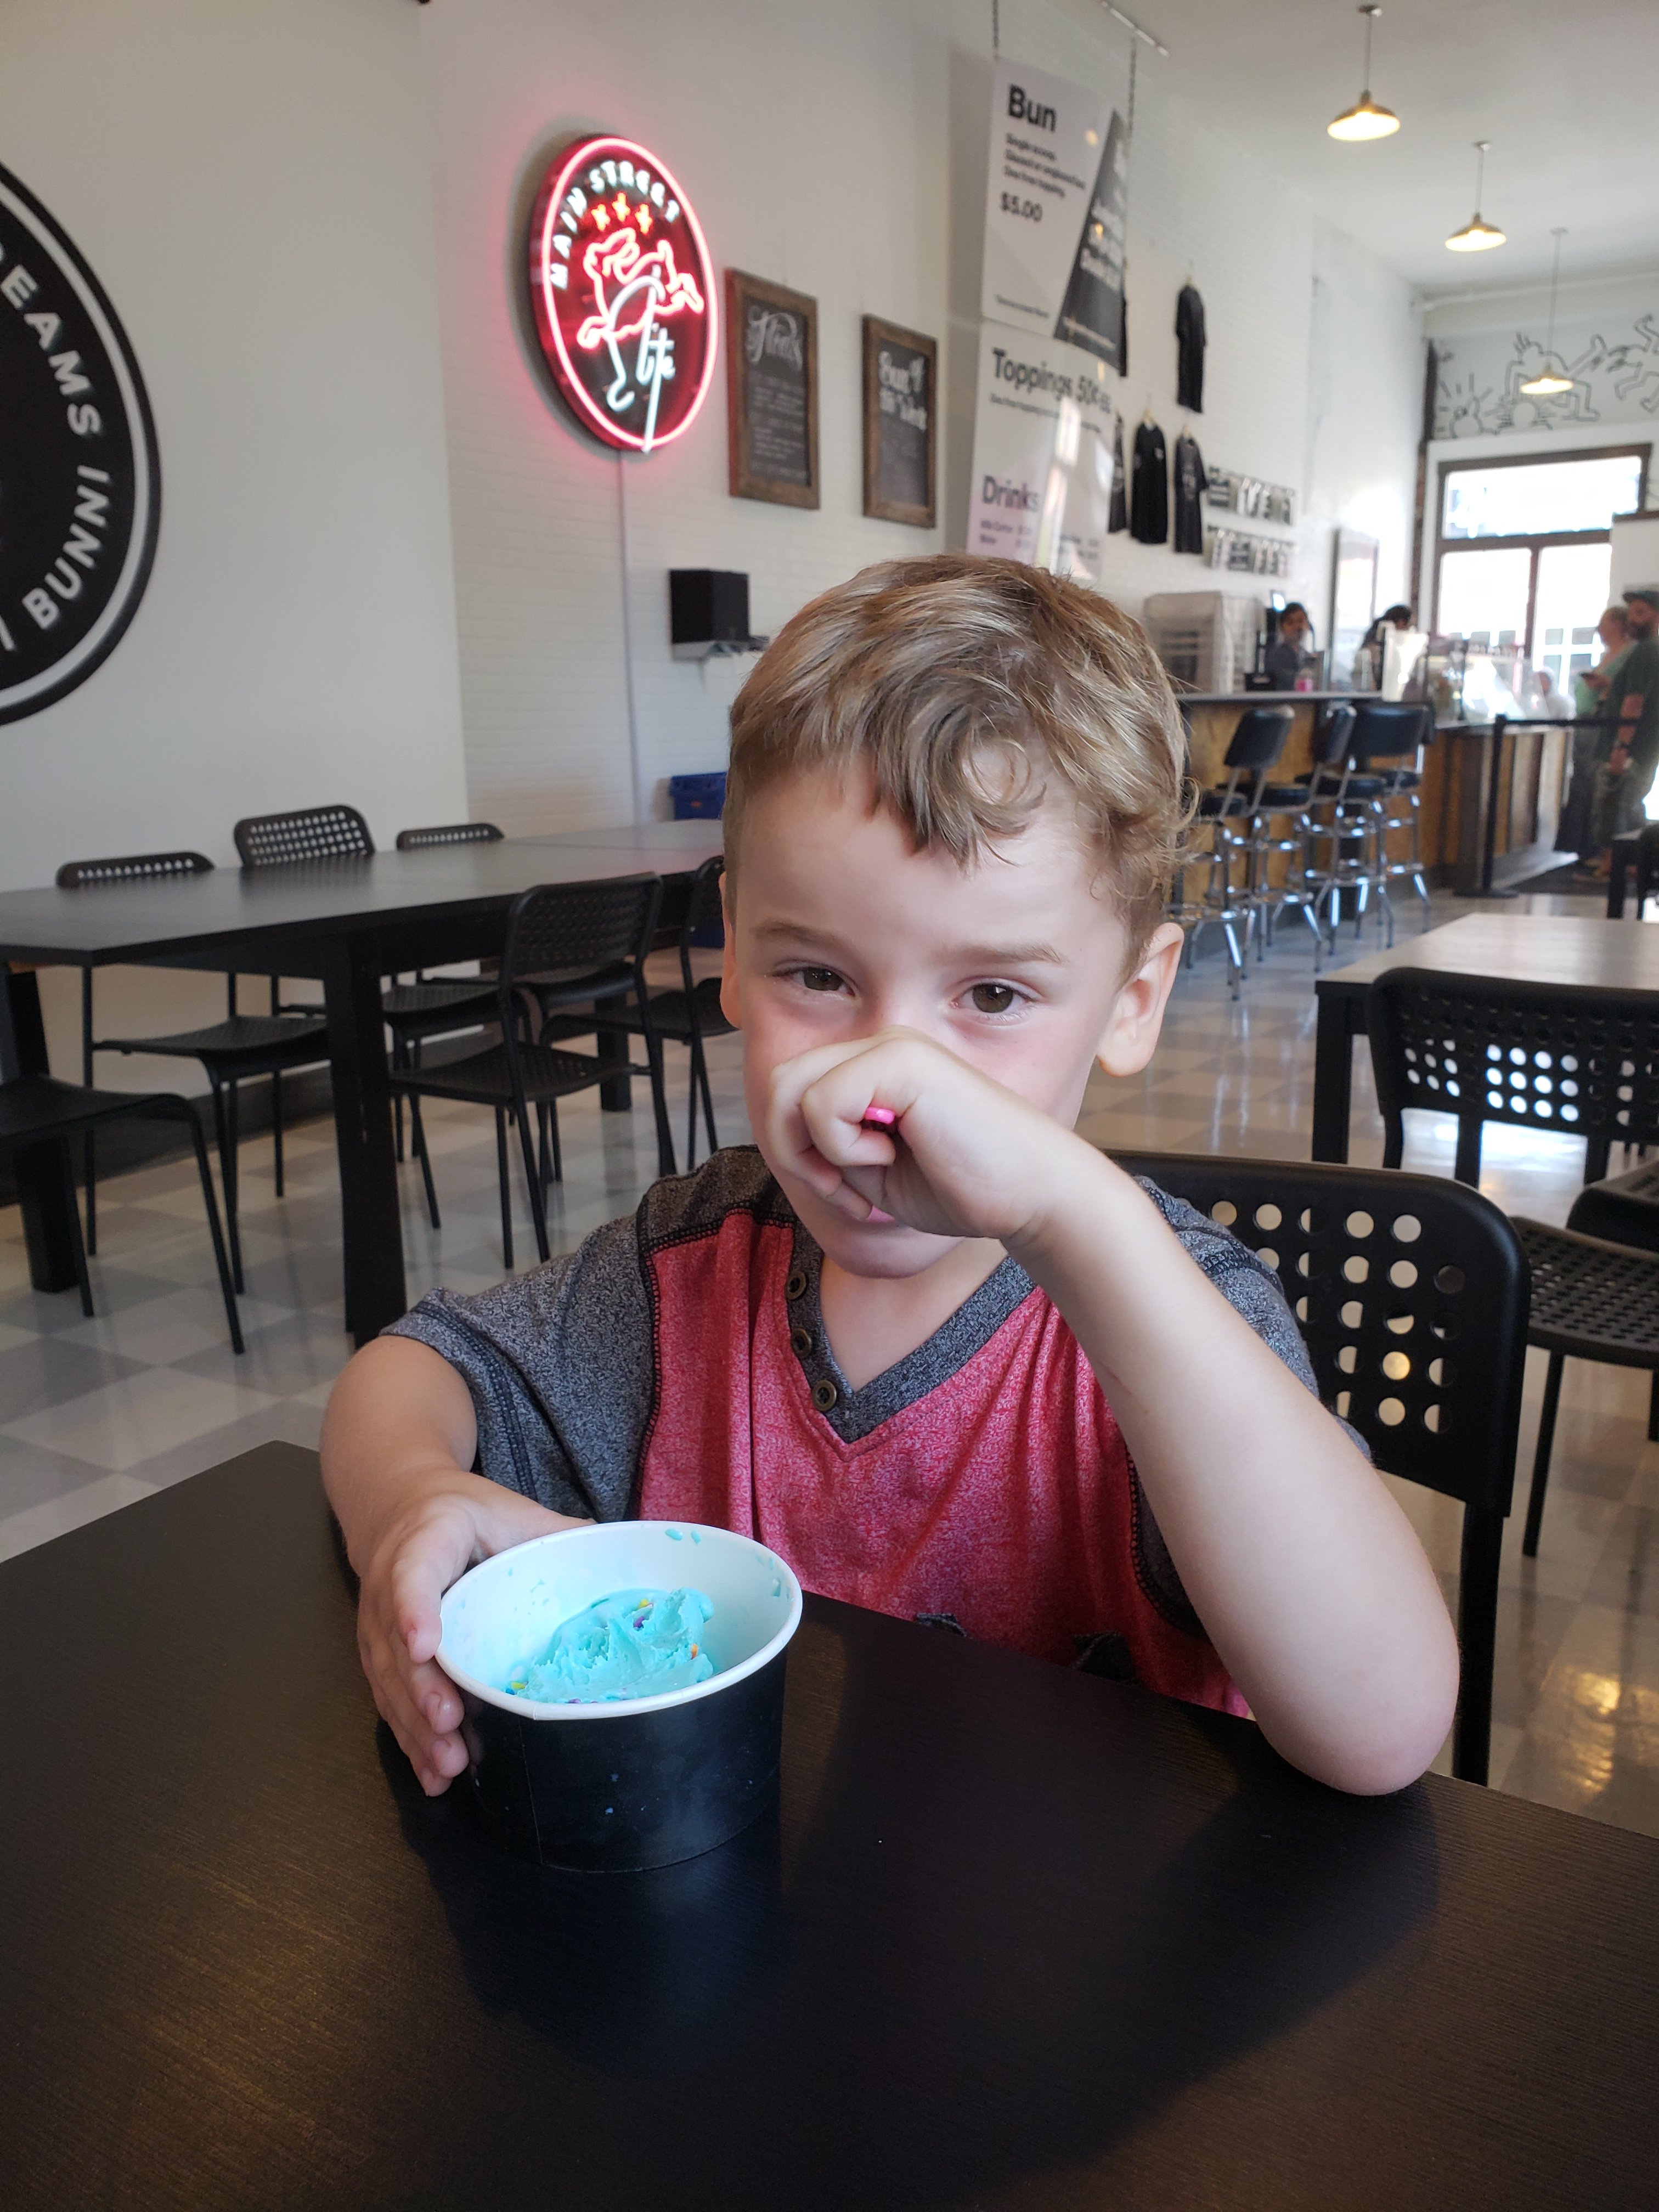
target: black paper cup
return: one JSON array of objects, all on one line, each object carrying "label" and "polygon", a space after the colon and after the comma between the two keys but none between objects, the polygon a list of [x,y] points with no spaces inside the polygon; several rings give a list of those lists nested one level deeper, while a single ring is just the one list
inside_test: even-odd
[{"label": "black paper cup", "polygon": [[[788,1565],[760,1544],[723,1529],[684,1522],[625,1521],[559,1532],[499,1554],[471,1571],[444,1595],[439,1662],[464,1694],[471,1786],[483,1821],[501,1841],[548,1865],[579,1871],[629,1871],[675,1863],[721,1844],[763,1812],[776,1793],[787,1648],[802,1615],[801,1588]],[[623,1589],[698,1589],[714,1607],[702,1641],[717,1670],[708,1680],[648,1698],[580,1704],[538,1704],[502,1686],[525,1662],[539,1656],[563,1620]]]}]

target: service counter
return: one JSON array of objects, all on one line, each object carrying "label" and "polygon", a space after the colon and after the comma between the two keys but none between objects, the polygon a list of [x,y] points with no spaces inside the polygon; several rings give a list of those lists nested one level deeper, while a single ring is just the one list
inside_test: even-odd
[{"label": "service counter", "polygon": [[[1437,725],[1436,740],[1425,757],[1421,805],[1423,857],[1431,883],[1472,893],[1486,883],[1498,889],[1550,866],[1569,757],[1571,730],[1562,726],[1506,726],[1497,747],[1493,722],[1452,722]],[[1201,786],[1224,781],[1224,758],[1242,713],[1254,707],[1291,707],[1294,720],[1275,778],[1293,781],[1312,768],[1314,729],[1321,708],[1332,703],[1360,704],[1376,695],[1321,691],[1183,694],[1180,702],[1189,733],[1191,773]]]}]

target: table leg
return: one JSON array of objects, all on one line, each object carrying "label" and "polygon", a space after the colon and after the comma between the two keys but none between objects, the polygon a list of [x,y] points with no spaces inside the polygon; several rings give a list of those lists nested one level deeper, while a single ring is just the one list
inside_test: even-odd
[{"label": "table leg", "polygon": [[[1617,920],[1623,919],[1628,878],[1632,856],[1631,848],[1614,838],[1611,843],[1607,913],[1608,918]],[[1638,904],[1638,919],[1641,918],[1641,908]]]},{"label": "table leg", "polygon": [[406,1291],[380,991],[380,962],[374,939],[345,938],[329,949],[322,961],[341,1192],[346,1324],[359,1347],[406,1310]]},{"label": "table leg", "polygon": [[[62,1146],[55,1144],[16,1148],[12,1156],[33,1288],[44,1291],[59,1291],[76,1286],[73,1182],[64,1172]],[[17,970],[0,963],[0,1080],[51,1073],[36,975],[30,969]]]},{"label": "table leg", "polygon": [[[1312,1127],[1311,1158],[1343,1164],[1347,1161],[1352,1083],[1352,1039],[1356,1031],[1364,1030],[1364,1002],[1334,992],[1322,992],[1318,994]],[[1351,1017],[1355,1006],[1359,1010],[1357,1024]]]}]

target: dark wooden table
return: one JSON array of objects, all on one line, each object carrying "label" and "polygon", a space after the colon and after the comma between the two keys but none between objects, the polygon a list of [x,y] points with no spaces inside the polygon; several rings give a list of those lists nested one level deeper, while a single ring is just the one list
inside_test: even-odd
[{"label": "dark wooden table", "polygon": [[1316,978],[1317,1018],[1311,1157],[1316,1160],[1347,1160],[1353,1038],[1366,1034],[1366,1002],[1370,982],[1390,969],[1409,967],[1486,976],[1659,992],[1659,931],[1636,922],[1482,912],[1468,915],[1418,936],[1399,937],[1391,951],[1371,954]]},{"label": "dark wooden table", "polygon": [[462,1795],[428,1802],[374,1720],[355,1655],[351,1602],[308,1453],[273,1444],[0,1566],[0,1658],[13,1745],[0,1826],[0,2200],[8,2210],[351,2208],[859,2212],[872,2208],[1355,2212],[1659,2204],[1659,2134],[1646,2116],[1659,2062],[1659,1844],[1467,1785],[1432,1778],[1389,1801],[1346,1800],[1295,1775],[1245,1723],[817,1599],[791,1652],[781,1808],[718,1853],[645,1876],[562,1876],[505,1856],[477,1831]]},{"label": "dark wooden table", "polygon": [[[143,884],[0,893],[0,1078],[47,1070],[46,1046],[33,974],[6,971],[5,963],[151,965],[317,978],[324,987],[341,1188],[347,1325],[360,1345],[405,1310],[404,1266],[380,997],[383,975],[500,953],[511,901],[531,885],[653,872],[683,888],[702,860],[722,849],[719,822],[693,821],[287,866]],[[68,1290],[76,1281],[64,1186],[53,1155],[16,1164],[32,1280],[39,1290]]]}]

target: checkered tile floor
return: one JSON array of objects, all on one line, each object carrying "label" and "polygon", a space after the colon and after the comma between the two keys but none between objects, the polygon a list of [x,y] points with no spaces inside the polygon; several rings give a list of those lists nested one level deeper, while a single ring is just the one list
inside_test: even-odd
[{"label": "checkered tile floor", "polygon": [[[245,1358],[229,1352],[192,1167],[153,1166],[100,1187],[100,1254],[91,1265],[98,1317],[85,1321],[76,1297],[30,1291],[17,1210],[0,1210],[0,1559],[273,1437],[313,1444],[331,1382],[350,1350],[343,1330],[332,1127],[322,1121],[290,1133],[287,1196],[274,1197],[268,1139],[244,1147]],[[1647,1444],[1645,1376],[1569,1364],[1541,1558],[1521,1560],[1518,1516],[1506,1541],[1498,1637],[1492,1779],[1507,1790],[1659,1835],[1659,1448]],[[1308,1157],[1315,1013],[1310,939],[1288,933],[1233,1002],[1220,958],[1208,956],[1180,981],[1158,1056],[1136,1082],[1092,1086],[1080,1127],[1094,1140],[1120,1147]],[[445,1225],[428,1229],[416,1165],[400,1170],[410,1296],[436,1284],[482,1289],[501,1276],[493,1122],[485,1113],[432,1104],[428,1122]],[[562,1109],[566,1182],[553,1198],[552,1237],[561,1250],[632,1206],[655,1172],[649,1110],[604,1114],[592,1093]],[[1572,1140],[1498,1130],[1486,1135],[1483,1188],[1502,1206],[1547,1219],[1564,1220],[1583,1169]],[[1459,1509],[1399,1486],[1445,1584],[1455,1594]],[[718,1117],[726,1142],[745,1141],[737,1041],[720,1040],[710,1050]],[[1381,1128],[1363,1055],[1357,1055],[1352,1154],[1357,1164],[1380,1162]],[[1407,1165],[1449,1176],[1454,1150],[1449,1123],[1408,1128]],[[1519,1465],[1528,1469],[1543,1367],[1534,1355]],[[515,1186],[519,1265],[535,1252],[523,1191]],[[684,1055],[670,1048],[678,1142],[683,1139]],[[1539,898],[1537,910],[1592,914],[1595,902]],[[1434,920],[1468,909],[1441,897]]]}]

